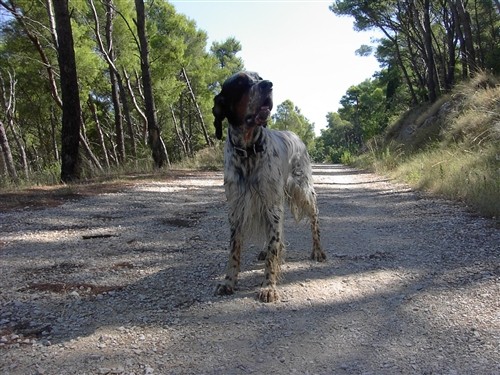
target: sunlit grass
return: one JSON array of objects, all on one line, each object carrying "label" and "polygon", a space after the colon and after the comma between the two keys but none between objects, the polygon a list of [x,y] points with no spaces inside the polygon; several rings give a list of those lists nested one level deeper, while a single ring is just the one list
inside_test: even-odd
[{"label": "sunlit grass", "polygon": [[496,167],[497,150],[490,144],[487,148],[473,152],[457,147],[453,148],[439,149],[418,154],[407,161],[403,162],[390,172],[391,176],[404,181],[415,188],[422,189],[447,198],[464,202],[475,210],[487,216],[498,217],[500,213],[500,173]]},{"label": "sunlit grass", "polygon": [[[444,197],[463,202],[479,213],[491,217],[500,218],[500,84],[496,78],[485,74],[480,74],[467,84],[462,85],[444,100],[434,104],[427,110],[419,108],[414,116],[407,114],[388,131],[385,139],[379,138],[368,143],[368,150],[356,160],[357,166],[368,167],[380,173],[388,174],[411,185],[412,187],[425,190]],[[413,136],[402,139],[401,133],[412,125]],[[432,115],[430,119],[425,119],[423,113]],[[405,125],[401,122],[405,119],[412,120]]]}]

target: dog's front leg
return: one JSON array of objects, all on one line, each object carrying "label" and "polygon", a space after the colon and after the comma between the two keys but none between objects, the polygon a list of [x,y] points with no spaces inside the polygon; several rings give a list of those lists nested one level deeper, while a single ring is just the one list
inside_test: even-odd
[{"label": "dog's front leg", "polygon": [[268,247],[265,262],[265,276],[264,287],[259,292],[258,299],[263,302],[273,302],[279,300],[279,295],[276,289],[277,281],[280,275],[282,256],[284,251],[283,236],[283,215],[284,217],[283,205],[271,213],[267,225],[267,229]]},{"label": "dog's front leg", "polygon": [[226,275],[224,282],[217,285],[216,294],[221,295],[226,295],[233,294],[237,280],[238,274],[240,270],[240,262],[242,242],[242,236],[241,231],[239,227],[231,225],[230,249]]}]

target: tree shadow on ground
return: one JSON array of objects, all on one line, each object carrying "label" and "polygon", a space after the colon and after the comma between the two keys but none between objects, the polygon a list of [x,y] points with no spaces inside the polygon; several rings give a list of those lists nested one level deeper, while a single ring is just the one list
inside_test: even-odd
[{"label": "tree shadow on ground", "polygon": [[[311,245],[308,224],[295,224],[289,215],[286,222],[287,258],[280,283],[281,302],[263,305],[254,299],[262,279],[262,263],[257,261],[258,247],[244,253],[239,289],[233,296],[214,297],[215,284],[223,277],[227,255],[227,225],[221,185],[183,184],[183,193],[155,186],[132,193],[118,193],[63,207],[56,213],[68,219],[63,226],[50,221],[53,211],[47,213],[42,231],[66,231],[70,236],[41,243],[24,238],[3,250],[2,268],[16,267],[18,280],[4,286],[15,299],[2,302],[3,313],[9,322],[1,335],[22,334],[42,343],[33,350],[41,350],[62,369],[70,369],[72,363],[87,363],[89,370],[121,362],[134,369],[141,363],[154,363],[158,373],[306,373],[429,373],[442,372],[475,373],[477,366],[494,369],[495,348],[494,332],[478,328],[471,321],[473,313],[466,312],[482,285],[490,286],[499,278],[498,255],[499,233],[485,221],[478,222],[453,206],[436,207],[433,201],[420,198],[407,191],[388,192],[375,186],[344,189],[325,183],[317,188],[324,247],[329,258],[325,264],[308,260]],[[3,350],[13,350],[24,356],[29,349],[21,344],[6,343]],[[6,233],[12,237],[36,225],[28,217],[25,226]],[[487,306],[495,298],[491,294],[476,302],[489,314]],[[67,257],[67,253],[76,248],[87,251],[86,257]],[[458,315],[468,313],[469,325],[462,325]],[[72,350],[82,341],[87,342],[86,351]],[[458,298],[448,300],[448,305],[439,302],[451,294],[457,294]],[[123,343],[123,337],[130,337],[130,342]],[[97,236],[82,239],[90,233]],[[36,249],[28,254],[25,248]]]}]

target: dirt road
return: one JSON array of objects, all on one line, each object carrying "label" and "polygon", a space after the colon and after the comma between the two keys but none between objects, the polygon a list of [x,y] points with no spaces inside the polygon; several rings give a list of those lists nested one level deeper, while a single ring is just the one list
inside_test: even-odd
[{"label": "dirt road", "polygon": [[118,191],[66,201],[57,206],[33,209],[29,207],[0,212],[0,374],[486,374],[500,374],[500,231],[494,221],[474,216],[457,205],[418,194],[375,175],[339,166],[314,166],[323,244],[328,257],[326,264],[309,261],[311,242],[307,223],[295,224],[288,215],[285,230],[287,251],[280,288],[281,301],[265,305],[254,299],[263,274],[263,263],[256,260],[261,244],[251,244],[244,254],[239,289],[232,297],[214,297],[215,284],[224,276],[227,253],[228,230],[221,173],[178,172],[175,177],[125,186]]}]

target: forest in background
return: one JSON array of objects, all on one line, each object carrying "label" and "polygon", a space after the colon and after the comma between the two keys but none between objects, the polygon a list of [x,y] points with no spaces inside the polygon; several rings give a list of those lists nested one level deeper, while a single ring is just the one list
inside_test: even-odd
[{"label": "forest in background", "polygon": [[[241,49],[240,43],[232,37],[207,47],[207,34],[196,27],[195,22],[176,12],[169,2],[147,2],[127,0],[24,1],[0,0],[2,19],[0,31],[0,126],[3,132],[0,171],[1,178],[28,179],[44,173],[58,182],[64,142],[62,135],[63,100],[61,93],[62,70],[58,60],[61,37],[57,30],[56,11],[66,4],[71,23],[81,113],[79,130],[80,178],[116,167],[152,164],[151,140],[151,121],[156,122],[161,157],[154,163],[158,166],[193,156],[198,149],[213,145],[211,111],[214,93],[218,90],[221,82],[231,74],[244,68],[243,61],[236,55]],[[144,49],[139,36],[138,7],[143,4],[149,68],[146,76],[142,65]],[[154,97],[154,118],[150,121],[147,116],[147,80],[151,84]]]},{"label": "forest in background", "polygon": [[363,1],[348,0],[334,2],[330,8],[336,15],[353,17],[355,30],[377,29],[384,35],[375,46],[361,46],[356,52],[361,55],[374,53],[382,69],[361,83],[351,86],[341,100],[338,112],[327,113],[328,125],[317,141],[317,158],[338,162],[348,160],[361,149],[366,151],[366,143],[375,137],[385,134],[386,130],[408,111],[432,104],[442,97],[450,94],[457,85],[467,82],[482,71],[497,77],[500,73],[500,2],[496,0],[413,0]]},{"label": "forest in background", "polygon": [[[166,1],[120,0],[0,0],[0,142],[2,149],[0,164],[0,181],[36,180],[45,175],[46,182],[84,178],[109,169],[155,165],[159,166],[191,158],[198,151],[214,145],[211,108],[214,95],[225,78],[245,66],[238,54],[242,47],[233,37],[207,46],[207,35]],[[356,53],[363,55],[374,53],[381,65],[381,70],[372,77],[349,88],[341,100],[339,111],[326,114],[328,125],[318,138],[314,136],[313,126],[290,99],[276,106],[270,127],[293,130],[305,141],[314,161],[346,162],[382,134],[403,115],[414,108],[434,103],[452,92],[453,88],[484,71],[497,76],[500,72],[500,2],[488,0],[394,0],[372,2],[334,1],[329,9],[335,14],[352,17],[356,30],[379,29],[385,36],[374,46],[361,46]],[[78,88],[67,92],[78,95],[79,112],[72,138],[64,135],[64,101],[62,77],[74,69]],[[76,66],[68,69],[61,57],[67,32],[59,30],[57,20],[62,10],[66,11]],[[65,159],[74,164],[74,176],[61,174]],[[494,121],[489,131],[494,132]]]}]

